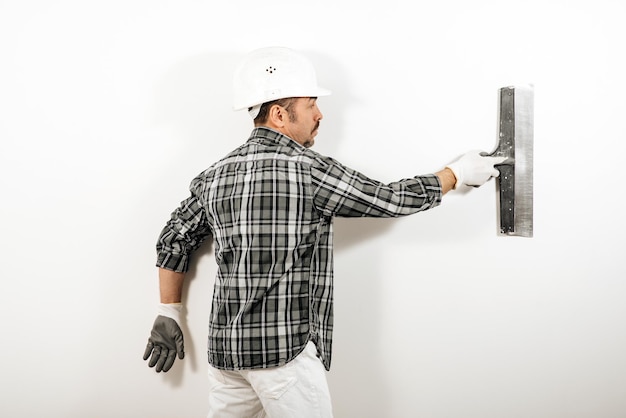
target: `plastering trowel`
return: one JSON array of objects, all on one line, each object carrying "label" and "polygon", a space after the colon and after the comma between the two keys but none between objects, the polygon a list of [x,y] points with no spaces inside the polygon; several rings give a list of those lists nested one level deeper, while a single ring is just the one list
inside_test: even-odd
[{"label": "plastering trowel", "polygon": [[495,166],[501,172],[496,181],[496,190],[499,195],[498,208],[500,223],[499,231],[501,235],[533,237],[533,157],[534,91],[532,85],[504,87],[499,90],[499,119],[498,123],[499,135],[497,149],[489,155],[507,157],[503,163]]}]

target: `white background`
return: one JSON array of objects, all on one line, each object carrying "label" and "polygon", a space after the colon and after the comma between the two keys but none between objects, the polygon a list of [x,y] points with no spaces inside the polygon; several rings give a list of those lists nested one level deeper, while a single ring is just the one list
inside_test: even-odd
[{"label": "white background", "polygon": [[248,50],[271,45],[289,46],[305,52],[317,66],[320,84],[335,93],[318,101],[324,116],[315,149],[384,182],[435,171],[463,152],[475,148],[491,151],[496,146],[497,92],[500,87],[523,83],[535,84],[535,235],[532,239],[497,236],[495,183],[465,193],[451,192],[437,209],[398,220],[336,220],[336,328],[333,364],[329,377],[337,418],[621,418],[626,416],[626,294],[624,187],[624,152],[626,4],[621,0],[573,1],[308,1],[66,1],[0,0],[0,151],[1,371],[0,414],[6,417],[204,417],[206,412],[206,329],[215,268],[210,248],[203,248],[194,263],[185,292],[187,357],[166,374],[156,374],[141,358],[154,319],[158,295],[154,244],[170,213],[186,195],[191,178],[246,139],[253,124],[245,113],[232,112],[230,82],[234,64]]}]

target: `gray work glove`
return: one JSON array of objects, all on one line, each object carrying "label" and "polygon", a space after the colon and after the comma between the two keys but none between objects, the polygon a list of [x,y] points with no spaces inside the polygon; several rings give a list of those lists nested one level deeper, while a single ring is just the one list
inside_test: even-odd
[{"label": "gray work glove", "polygon": [[184,358],[184,343],[183,334],[179,324],[180,318],[181,304],[160,304],[157,317],[155,320],[151,334],[143,356],[144,361],[150,358],[149,367],[155,367],[157,372],[166,372],[172,367],[177,354],[180,360]]}]

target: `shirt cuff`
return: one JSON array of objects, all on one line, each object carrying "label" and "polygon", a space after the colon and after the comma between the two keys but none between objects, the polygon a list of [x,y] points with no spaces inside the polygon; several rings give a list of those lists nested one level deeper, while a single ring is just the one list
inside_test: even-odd
[{"label": "shirt cuff", "polygon": [[184,273],[188,271],[189,263],[189,256],[182,254],[178,254],[163,252],[159,252],[157,256],[157,260],[156,267],[162,268],[176,272],[180,273]]}]

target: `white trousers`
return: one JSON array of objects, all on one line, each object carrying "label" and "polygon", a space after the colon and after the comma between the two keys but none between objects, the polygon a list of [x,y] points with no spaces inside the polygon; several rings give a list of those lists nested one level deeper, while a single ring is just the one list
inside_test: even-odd
[{"label": "white trousers", "polygon": [[317,358],[315,343],[309,342],[303,352],[290,362],[283,366],[265,369],[230,371],[216,369],[209,365],[209,418],[332,418],[332,411],[330,395],[323,363]]}]

